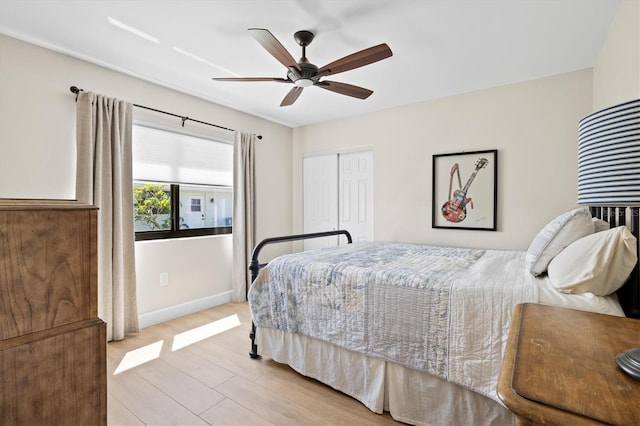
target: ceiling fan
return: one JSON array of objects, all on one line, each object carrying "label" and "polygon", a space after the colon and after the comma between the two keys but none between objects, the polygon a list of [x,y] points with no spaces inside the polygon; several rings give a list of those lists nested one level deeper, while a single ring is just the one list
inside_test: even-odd
[{"label": "ceiling fan", "polygon": [[296,85],[288,93],[279,106],[287,106],[293,104],[298,98],[305,87],[315,86],[341,94],[361,99],[367,99],[374,91],[361,87],[335,81],[321,80],[323,77],[347,71],[373,63],[392,56],[392,52],[387,44],[383,43],[346,56],[319,68],[306,59],[306,48],[312,41],[315,35],[313,32],[304,30],[295,33],[294,38],[302,48],[302,56],[298,63],[268,29],[254,28],[248,29],[254,38],[274,57],[288,69],[287,78],[267,77],[212,78],[216,81],[235,81],[246,82],[269,81],[284,83],[290,83]]}]

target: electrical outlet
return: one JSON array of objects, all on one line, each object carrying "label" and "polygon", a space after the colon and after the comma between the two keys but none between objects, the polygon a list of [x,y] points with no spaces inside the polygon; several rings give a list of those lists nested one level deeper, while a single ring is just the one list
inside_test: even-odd
[{"label": "electrical outlet", "polygon": [[169,285],[169,276],[167,272],[164,272],[160,274],[159,280],[161,288]]}]

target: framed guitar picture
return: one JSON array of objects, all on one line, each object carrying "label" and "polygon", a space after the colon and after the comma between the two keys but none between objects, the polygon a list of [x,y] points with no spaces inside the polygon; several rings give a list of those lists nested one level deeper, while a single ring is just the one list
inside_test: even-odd
[{"label": "framed guitar picture", "polygon": [[497,150],[479,151],[433,155],[432,204],[432,228],[438,228],[496,231],[497,189],[497,166],[498,154]]}]

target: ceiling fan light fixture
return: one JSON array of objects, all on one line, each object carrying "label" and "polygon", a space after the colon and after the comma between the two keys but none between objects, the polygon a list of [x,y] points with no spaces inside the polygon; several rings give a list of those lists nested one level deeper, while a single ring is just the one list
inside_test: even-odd
[{"label": "ceiling fan light fixture", "polygon": [[307,87],[312,86],[314,83],[312,79],[306,78],[299,78],[301,79],[297,79],[294,83],[296,86],[304,88]]}]

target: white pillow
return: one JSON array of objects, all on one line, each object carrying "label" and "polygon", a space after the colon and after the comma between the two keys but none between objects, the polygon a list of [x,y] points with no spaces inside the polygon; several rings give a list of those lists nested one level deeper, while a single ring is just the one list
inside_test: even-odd
[{"label": "white pillow", "polygon": [[594,232],[600,232],[605,231],[610,229],[610,224],[607,222],[601,219],[597,218],[593,218],[594,228],[595,228]]},{"label": "white pillow", "polygon": [[637,252],[636,239],[624,225],[587,236],[573,243],[566,248],[552,260],[548,267],[548,276],[553,286],[564,293],[581,293],[590,292],[599,296],[606,296],[618,290],[625,282],[632,271],[637,261]]},{"label": "white pillow", "polygon": [[546,225],[542,229],[533,240],[527,251],[526,258],[531,274],[537,276],[546,272],[549,262],[566,247],[573,242],[587,235],[594,233],[594,224],[591,216],[587,209],[577,208],[561,215],[555,218]]}]

